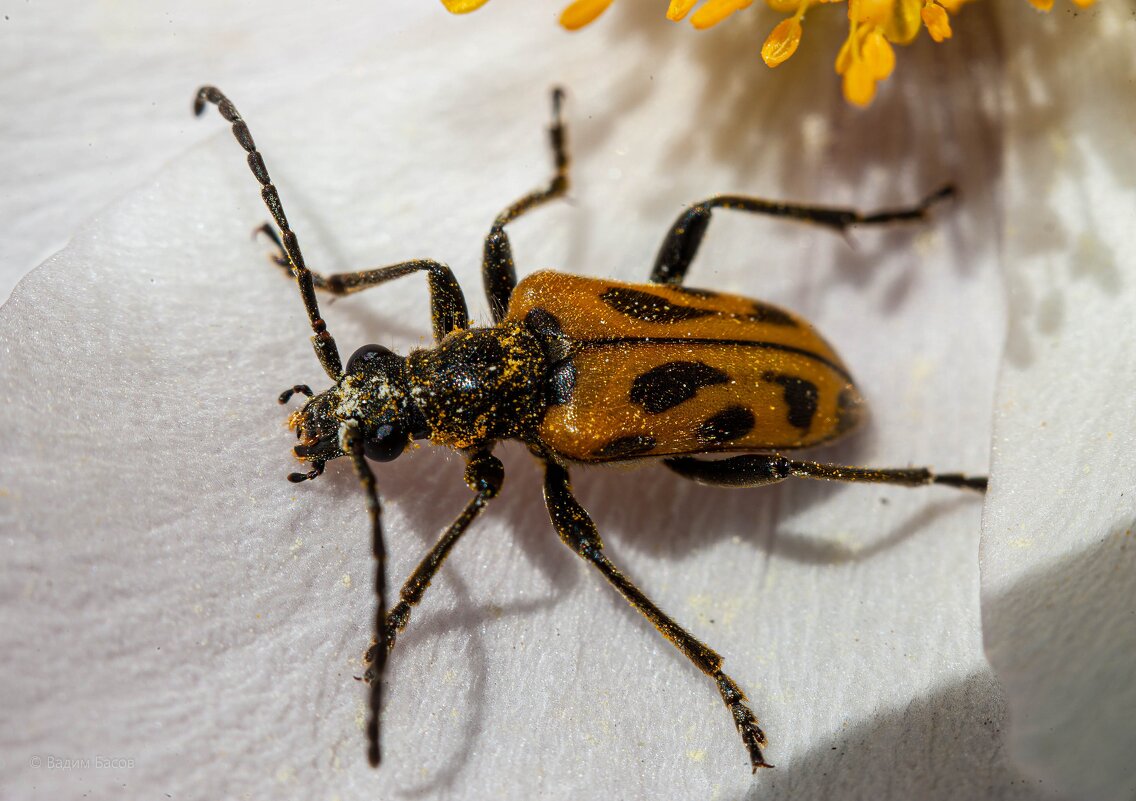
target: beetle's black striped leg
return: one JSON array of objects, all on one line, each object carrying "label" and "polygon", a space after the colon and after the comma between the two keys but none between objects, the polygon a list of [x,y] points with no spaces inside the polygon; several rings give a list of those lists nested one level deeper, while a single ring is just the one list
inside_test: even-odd
[{"label": "beetle's black striped leg", "polygon": [[[310,272],[315,288],[336,295],[347,295],[356,293],[417,271],[427,271],[434,336],[439,341],[450,332],[469,327],[467,305],[462,291],[450,268],[444,264],[430,259],[418,259],[378,268],[325,276],[315,272]],[[279,237],[270,224],[264,224],[258,231],[270,237],[278,251],[272,258],[273,262],[291,273],[291,267]]]},{"label": "beetle's black striped leg", "polygon": [[785,218],[822,225],[842,232],[854,225],[870,225],[896,222],[925,220],[929,210],[934,204],[955,195],[955,187],[947,185],[928,195],[917,206],[866,213],[846,208],[818,207],[783,203],[744,196],[724,195],[716,196],[692,205],[682,212],[665,237],[658,254],[650,278],[652,283],[681,284],[695,256],[710,222],[712,211],[716,208],[730,209]]},{"label": "beetle's black striped leg", "polygon": [[387,656],[393,650],[397,636],[408,624],[412,608],[420,602],[428,586],[456,543],[490,500],[498,494],[504,479],[503,464],[488,451],[480,450],[469,455],[465,475],[466,483],[476,494],[460,515],[442,535],[433,547],[418,565],[401,589],[398,603],[387,614],[385,622],[385,653],[380,659],[378,635],[373,641],[364,658],[366,668],[363,679],[372,683],[380,672]]},{"label": "beetle's black striped leg", "polygon": [[372,531],[372,547],[375,564],[375,576],[374,583],[376,599],[375,626],[379,658],[375,670],[376,679],[370,683],[369,704],[369,717],[367,725],[368,758],[371,765],[376,768],[381,760],[380,737],[380,715],[382,703],[382,678],[387,650],[385,646],[386,632],[385,624],[386,596],[386,551],[381,520],[381,506],[373,473],[364,455],[363,443],[358,424],[351,420],[342,424],[339,431],[341,448],[351,459],[365,492]]},{"label": "beetle's black striped leg", "polygon": [[496,324],[504,318],[512,292],[517,282],[512,250],[505,226],[525,213],[549,201],[563,196],[569,188],[569,164],[566,127],[562,115],[564,92],[559,86],[552,90],[553,121],[549,129],[550,142],[553,154],[555,173],[547,187],[524,196],[500,213],[496,218],[484,244],[482,273],[485,292]]},{"label": "beetle's black striped leg", "polygon": [[721,670],[722,657],[685,630],[658,607],[606,557],[598,531],[587,513],[572,494],[567,470],[545,457],[545,474],[544,495],[552,522],[563,542],[597,569],[634,608],[642,614],[699,669],[715,681],[747,749],[753,771],[761,767],[772,767],[764,758],[761,749],[766,746],[766,739],[757,722],[744,694],[733,680]]},{"label": "beetle's black striped leg", "polygon": [[200,117],[207,102],[216,105],[220,113],[231,125],[234,136],[248,154],[248,165],[262,187],[261,196],[280,231],[280,240],[295,276],[313,333],[312,342],[317,357],[325,371],[332,380],[338,380],[342,373],[342,365],[336,344],[321,316],[314,290],[314,280],[311,272],[307,269],[295,234],[290,228],[277,191],[272,182],[261,155],[257,149],[248,127],[230,100],[214,86],[204,86],[198,90],[194,103],[194,113]]},{"label": "beetle's black striped leg", "polygon": [[927,468],[870,468],[832,465],[813,462],[791,460],[779,454],[748,454],[720,460],[706,460],[693,457],[681,457],[665,459],[664,464],[679,475],[703,484],[725,487],[749,488],[776,483],[792,477],[852,482],[883,483],[914,487],[937,484],[982,492],[987,489],[987,478],[983,476],[968,476],[958,473],[937,474]]},{"label": "beetle's black striped leg", "polygon": [[[291,277],[295,278],[286,251],[278,233],[271,223],[265,223],[254,231],[254,234],[263,234],[271,240],[275,250],[270,256],[271,261],[286,272]],[[326,281],[320,273],[311,272],[313,284],[316,289],[326,289]]]}]

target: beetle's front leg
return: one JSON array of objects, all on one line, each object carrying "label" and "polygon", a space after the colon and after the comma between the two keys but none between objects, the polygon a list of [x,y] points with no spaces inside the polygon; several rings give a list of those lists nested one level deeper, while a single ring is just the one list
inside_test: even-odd
[{"label": "beetle's front leg", "polygon": [[[393,649],[398,634],[405,629],[409,621],[412,608],[420,602],[432,579],[464,532],[484,508],[488,501],[498,494],[503,483],[504,475],[502,463],[487,450],[476,450],[468,456],[465,478],[466,483],[476,494],[459,516],[447,529],[418,565],[401,589],[399,600],[385,617],[387,655]],[[377,636],[364,656],[365,669],[363,680],[372,682],[377,674],[378,640]]]},{"label": "beetle's front leg", "polygon": [[[469,327],[467,304],[462,291],[450,268],[443,263],[427,259],[417,259],[377,268],[329,275],[309,271],[314,288],[336,295],[350,295],[421,270],[427,273],[434,337],[437,342],[451,332]],[[279,236],[270,224],[265,224],[257,231],[270,237],[277,251],[272,257],[273,262],[291,274],[293,271]]]}]

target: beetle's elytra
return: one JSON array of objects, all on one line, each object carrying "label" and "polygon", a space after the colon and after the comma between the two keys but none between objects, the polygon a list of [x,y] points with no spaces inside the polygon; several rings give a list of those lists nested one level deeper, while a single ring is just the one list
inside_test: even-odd
[{"label": "beetle's elytra", "polygon": [[[512,204],[497,216],[485,241],[482,277],[494,320],[492,327],[471,327],[463,294],[448,266],[426,258],[361,272],[324,276],[309,270],[248,127],[230,101],[215,87],[202,87],[195,96],[195,114],[215,103],[245,151],[277,229],[263,227],[277,242],[276,262],[295,277],[309,318],[315,354],[334,385],[319,395],[301,384],[283,392],[281,404],[300,393],[308,399],[289,421],[299,440],[293,453],[311,467],[288,477],[293,481],[315,479],[331,459],[349,456],[364,488],[372,527],[376,597],[375,640],[367,654],[370,689],[369,760],[380,762],[379,725],[385,660],[434,575],[462,534],[501,488],[505,472],[491,449],[502,439],[520,439],[544,466],[544,497],[552,523],[561,540],[591,565],[717,686],[748,752],[752,768],[770,767],[761,753],[767,742],[741,689],[722,669],[723,659],[662,611],[606,557],[598,530],[571,491],[568,469],[575,463],[660,463],[684,477],[716,486],[756,487],[793,477],[986,490],[986,478],[934,473],[926,468],[876,469],[793,460],[780,452],[826,443],[854,429],[863,417],[863,405],[849,372],[830,345],[802,318],[763,302],[682,285],[716,207],[786,217],[842,230],[852,225],[925,219],[929,206],[952,193],[948,186],[913,207],[862,214],[855,210],[791,205],[742,196],[716,196],[686,208],[667,233],[647,283],[641,285],[539,271],[518,284],[505,226],[531,209],[565,194],[569,184],[565,126],[561,117],[562,91],[553,90],[550,135],[555,171],[549,184]],[[466,460],[465,480],[475,496],[405,582],[393,607],[388,606],[381,508],[370,461],[391,461],[413,440],[425,440],[460,451]],[[316,290],[346,295],[416,272],[427,273],[435,346],[400,356],[377,344],[359,347],[343,367],[336,344],[319,312]],[[735,453],[712,461],[701,454]]]}]

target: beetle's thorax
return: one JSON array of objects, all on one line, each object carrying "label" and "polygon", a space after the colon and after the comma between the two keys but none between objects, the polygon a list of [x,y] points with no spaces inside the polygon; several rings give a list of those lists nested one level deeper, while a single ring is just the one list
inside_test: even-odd
[{"label": "beetle's thorax", "polygon": [[431,440],[438,444],[460,449],[508,438],[526,439],[538,426],[544,410],[543,389],[547,358],[537,335],[520,323],[506,322],[494,327],[454,331],[432,349],[414,351],[407,357],[406,372],[411,402],[423,415]]}]

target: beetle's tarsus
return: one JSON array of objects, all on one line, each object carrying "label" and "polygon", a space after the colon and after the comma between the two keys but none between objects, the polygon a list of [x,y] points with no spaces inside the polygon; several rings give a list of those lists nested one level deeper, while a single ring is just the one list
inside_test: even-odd
[{"label": "beetle's tarsus", "polygon": [[933,483],[962,489],[966,489],[982,493],[987,492],[988,482],[988,477],[984,476],[970,476],[958,473],[952,473],[950,474],[942,474],[934,476]]}]

